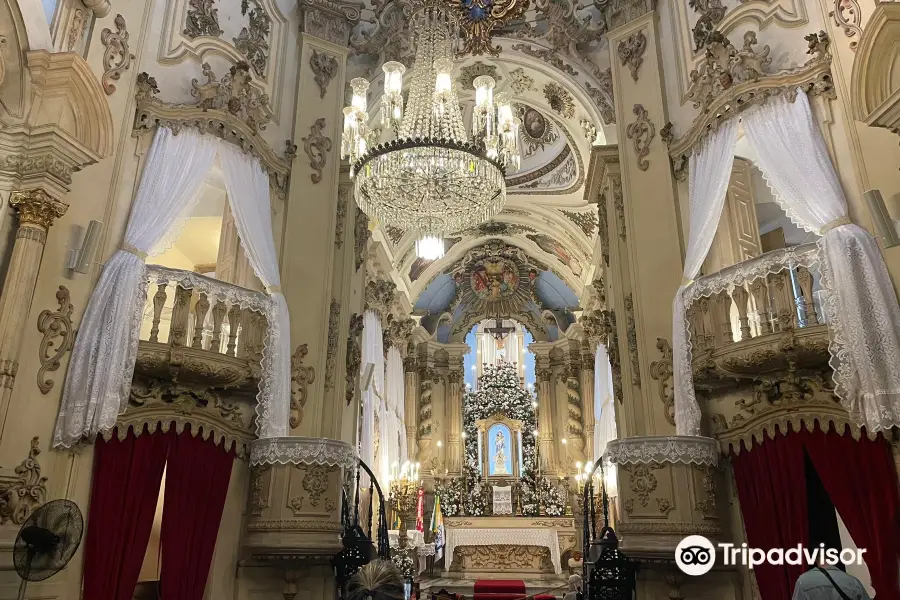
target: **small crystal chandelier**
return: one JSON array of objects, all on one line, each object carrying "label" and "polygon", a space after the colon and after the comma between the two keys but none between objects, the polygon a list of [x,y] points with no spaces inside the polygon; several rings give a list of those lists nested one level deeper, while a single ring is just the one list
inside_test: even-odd
[{"label": "small crystal chandelier", "polygon": [[[416,40],[416,57],[410,85],[408,106],[404,107],[402,91],[404,65],[393,61],[384,64],[384,93],[381,99],[381,132],[370,128],[366,95],[370,83],[361,77],[351,80],[353,95],[350,106],[344,109],[344,128],[341,147],[342,157],[350,160],[357,204],[370,218],[405,231],[414,231],[418,238],[415,251],[420,258],[434,260],[444,255],[443,236],[488,221],[502,209],[506,197],[505,172],[518,170],[520,166],[519,120],[515,116],[509,94],[493,94],[495,83],[491,77],[481,76],[474,80],[476,103],[471,125],[472,141],[468,139],[452,78],[452,43],[455,39],[456,20],[448,8],[437,0],[426,0],[409,21]],[[393,133],[394,139],[381,141]]]}]

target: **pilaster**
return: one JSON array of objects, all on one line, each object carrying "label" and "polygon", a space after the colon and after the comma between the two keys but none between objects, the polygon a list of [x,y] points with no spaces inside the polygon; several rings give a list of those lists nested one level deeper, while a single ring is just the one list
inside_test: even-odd
[{"label": "pilaster", "polygon": [[[657,388],[650,381],[650,363],[658,356],[657,339],[671,339],[672,299],[681,279],[682,268],[682,248],[674,181],[665,144],[660,133],[668,119],[665,103],[659,28],[657,14],[651,10],[610,31],[609,40],[613,56],[629,55],[630,59],[611,61],[618,123],[624,130],[618,149],[618,165],[621,181],[621,199],[613,193],[609,216],[610,257],[613,275],[611,304],[616,316],[623,392],[621,435],[661,435],[673,432],[673,427],[668,421]],[[611,147],[601,151],[611,154]]]},{"label": "pilaster", "polygon": [[310,387],[304,420],[291,434],[356,441],[358,433],[354,424],[358,415],[358,373],[361,348],[361,316],[363,311],[364,261],[369,232],[367,219],[359,214],[352,196],[352,186],[348,174],[341,172],[339,150],[342,123],[341,110],[343,97],[348,38],[339,36],[336,32],[349,30],[355,9],[350,5],[340,10],[336,4],[324,8],[314,3],[301,2],[303,25],[301,29],[293,138],[299,146],[298,155],[291,174],[282,235],[282,288],[291,314],[291,339],[294,346],[306,344],[309,352],[305,362],[318,374]]},{"label": "pilaster", "polygon": [[538,421],[539,443],[539,467],[542,474],[549,475],[557,473],[557,466],[556,437],[554,431],[554,405],[553,374],[550,359],[550,343],[537,343],[530,344],[529,348],[535,355],[535,372],[537,381]]}]

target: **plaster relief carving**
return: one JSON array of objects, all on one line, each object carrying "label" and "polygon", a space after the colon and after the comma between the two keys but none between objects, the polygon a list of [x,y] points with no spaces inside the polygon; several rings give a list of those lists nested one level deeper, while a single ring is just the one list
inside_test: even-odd
[{"label": "plaster relief carving", "polygon": [[355,252],[355,267],[357,272],[364,263],[369,240],[371,233],[368,226],[368,217],[362,210],[356,207],[354,230]]},{"label": "plaster relief carving", "polygon": [[346,223],[349,196],[350,192],[349,186],[341,186],[338,190],[338,202],[336,212],[335,235],[335,245],[339,250],[343,246]]},{"label": "plaster relief carving", "polygon": [[616,218],[618,234],[622,241],[627,241],[627,230],[624,207],[624,197],[622,189],[621,180],[620,176],[616,175],[610,176],[611,188],[613,199],[613,206],[616,213]]},{"label": "plaster relief carving", "polygon": [[553,569],[548,548],[536,546],[504,545],[492,545],[488,546],[462,546],[455,549],[453,561],[455,565],[460,565],[462,569],[470,569],[500,571],[517,571],[526,570],[533,571]]},{"label": "plaster relief carving", "polygon": [[[81,8],[76,8],[73,14],[72,20],[68,31],[67,44],[67,51],[74,51],[79,40],[84,38],[85,32],[90,22],[90,12]],[[0,82],[2,82],[2,77],[0,77]]]},{"label": "plaster relief carving", "polygon": [[624,303],[626,318],[627,340],[632,370],[632,382],[636,387],[641,387],[641,380],[637,338],[635,317],[634,312],[633,298],[632,294],[627,294],[624,299]]},{"label": "plaster relief carving", "polygon": [[687,90],[687,98],[692,101],[695,108],[705,112],[712,101],[734,85],[758,80],[771,62],[770,49],[767,45],[757,52],[753,47],[758,43],[755,31],[748,31],[744,34],[742,47],[739,51],[728,39],[718,33],[711,34],[707,43],[705,56],[696,69],[690,72],[691,87]]},{"label": "plaster relief carving", "polygon": [[534,58],[537,58],[573,77],[578,77],[579,73],[569,64],[562,61],[554,51],[548,49],[540,48],[536,49],[527,44],[516,44],[512,46],[512,50],[521,52]]},{"label": "plaster relief carving", "polygon": [[639,69],[643,61],[643,55],[647,47],[647,38],[642,30],[635,33],[619,43],[617,47],[617,54],[620,61],[623,66],[628,66],[633,80],[638,82],[638,75]]},{"label": "plaster relief carving", "polygon": [[215,6],[215,0],[188,0],[188,7],[187,16],[183,33],[188,39],[192,39],[202,36],[218,37],[224,32],[219,28],[218,15],[218,10]]},{"label": "plaster relief carving", "polygon": [[649,168],[650,162],[645,158],[649,153],[649,147],[656,134],[656,129],[653,123],[649,119],[647,110],[640,104],[634,104],[633,111],[637,119],[627,127],[626,134],[628,138],[634,141],[634,147],[637,158],[637,163],[640,170],[645,171]]},{"label": "plaster relief carving", "polygon": [[657,489],[658,481],[653,472],[662,469],[661,465],[657,463],[638,463],[618,466],[629,473],[630,485],[630,490],[635,493],[641,506],[645,508],[649,505],[650,495]]},{"label": "plaster relief carving", "polygon": [[698,510],[704,518],[715,518],[717,506],[716,499],[717,488],[715,478],[715,472],[713,467],[709,466],[702,467],[703,476],[702,480],[703,486],[706,496],[704,500],[698,500],[695,505],[696,510]]},{"label": "plaster relief carving", "polygon": [[208,62],[202,65],[202,75],[207,80],[202,83],[194,77],[191,82],[191,96],[198,99],[197,106],[205,111],[210,110],[225,111],[245,124],[254,135],[265,128],[270,119],[269,97],[251,84],[250,66],[245,62],[239,62],[230,68],[229,73],[218,82]]},{"label": "plaster relief carving", "polygon": [[716,27],[724,18],[726,9],[722,4],[721,0],[689,0],[689,6],[701,15],[693,29],[693,38],[695,46],[695,51],[701,50],[706,44],[710,36],[716,29]]},{"label": "plaster relief carving", "polygon": [[575,106],[571,94],[561,86],[552,82],[546,84],[543,89],[544,98],[552,109],[564,118],[570,118],[574,117]]},{"label": "plaster relief carving", "polygon": [[263,476],[265,472],[269,470],[270,466],[266,465],[256,466],[251,469],[251,513],[258,516],[262,511],[270,506],[269,499],[269,491],[263,483]]},{"label": "plaster relief carving", "polygon": [[652,362],[650,366],[650,375],[652,379],[659,381],[659,393],[664,409],[664,414],[666,419],[671,425],[675,426],[674,407],[674,388],[672,387],[673,367],[673,356],[672,349],[668,341],[663,338],[657,338],[657,342],[656,346],[662,355],[661,360]]},{"label": "plaster relief carving", "polygon": [[334,388],[335,378],[335,364],[339,332],[340,304],[337,300],[332,299],[330,305],[328,334],[326,356],[325,388],[330,390]]},{"label": "plaster relief carving", "polygon": [[253,69],[257,76],[264,79],[269,58],[269,37],[271,29],[271,19],[261,4],[256,0],[241,0],[241,15],[249,17],[249,25],[242,28],[238,36],[232,40],[235,46]]},{"label": "plaster relief carving", "polygon": [[351,316],[348,331],[345,380],[347,385],[345,395],[347,405],[350,405],[354,398],[356,393],[357,383],[360,377],[361,357],[362,348],[361,345],[361,339],[363,327],[363,316],[355,313]]},{"label": "plaster relief carving", "polygon": [[521,95],[528,91],[534,90],[534,79],[528,76],[522,68],[516,68],[509,72],[511,80],[511,86],[513,90],[517,95]]},{"label": "plaster relief carving", "polygon": [[849,45],[850,49],[855,51],[858,44],[858,40],[862,34],[862,30],[860,26],[861,20],[861,11],[860,6],[857,0],[834,0],[834,9],[828,13],[834,20],[836,25],[841,28],[846,36],[852,39]]},{"label": "plaster relief carving", "polygon": [[320,90],[320,98],[324,98],[327,92],[328,85],[337,73],[339,65],[336,57],[330,54],[313,49],[310,57],[309,64],[314,74],[314,79]]},{"label": "plaster relief carving", "polygon": [[676,509],[671,500],[667,498],[656,498],[657,507],[659,512],[666,518],[668,518],[669,513]]},{"label": "plaster relief carving", "polygon": [[130,68],[131,62],[135,57],[130,51],[128,43],[129,35],[126,29],[126,23],[124,18],[121,14],[117,14],[114,20],[116,31],[105,28],[101,34],[101,41],[105,48],[102,60],[104,71],[101,81],[104,90],[107,95],[112,95],[116,90],[116,86],[109,82],[119,80],[122,73]]},{"label": "plaster relief carving", "polygon": [[308,465],[306,468],[306,473],[302,481],[302,487],[308,493],[308,497],[311,506],[318,507],[323,494],[328,489],[328,480],[329,468],[323,465]]},{"label": "plaster relief carving", "polygon": [[421,374],[421,385],[419,403],[419,429],[418,434],[420,438],[430,437],[432,430],[432,404],[433,384],[432,379],[427,370],[423,370]]},{"label": "plaster relief carving", "polygon": [[315,381],[315,368],[311,366],[304,366],[302,363],[308,352],[307,344],[300,344],[291,358],[291,390],[290,413],[290,428],[297,428],[302,423],[305,405],[307,401],[308,391],[308,385]]},{"label": "plaster relief carving", "polygon": [[584,233],[587,237],[592,237],[598,225],[597,215],[593,211],[587,212],[575,212],[566,210],[562,210],[562,212],[567,218],[578,226]]},{"label": "plaster relief carving", "polygon": [[35,436],[31,441],[31,446],[27,457],[14,470],[15,478],[11,481],[0,484],[0,524],[12,523],[18,525],[23,524],[33,510],[45,502],[47,492],[46,487],[47,477],[41,476],[41,467],[36,458],[40,454],[39,437]]},{"label": "plaster relief carving", "polygon": [[309,159],[309,166],[315,172],[310,175],[311,181],[315,184],[321,182],[323,178],[322,174],[326,164],[327,152],[330,152],[332,148],[332,140],[323,134],[326,125],[325,118],[318,118],[310,128],[310,134],[301,138],[304,144],[304,149]]},{"label": "plaster relief carving", "polygon": [[38,317],[37,327],[39,332],[43,334],[39,347],[39,354],[41,365],[37,375],[38,387],[43,394],[48,394],[54,385],[54,381],[46,378],[47,373],[58,370],[62,356],[74,346],[75,333],[71,318],[73,308],[69,298],[69,290],[64,286],[59,286],[56,296],[59,307],[58,311],[43,310]]}]

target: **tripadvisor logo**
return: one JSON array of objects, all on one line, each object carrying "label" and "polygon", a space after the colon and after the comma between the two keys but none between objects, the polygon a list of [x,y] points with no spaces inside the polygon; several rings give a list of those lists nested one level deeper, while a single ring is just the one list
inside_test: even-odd
[{"label": "tripadvisor logo", "polygon": [[724,566],[743,565],[751,569],[763,564],[779,566],[786,565],[805,565],[810,566],[822,564],[832,566],[841,563],[845,565],[863,565],[863,555],[867,550],[858,548],[825,548],[824,543],[814,548],[806,548],[802,544],[789,548],[774,548],[767,550],[750,547],[745,543],[738,546],[731,543],[720,543],[715,545],[704,536],[694,535],[685,538],[677,545],[675,553],[675,561],[680,570],[688,575],[699,576],[709,572],[715,564],[718,547]]}]

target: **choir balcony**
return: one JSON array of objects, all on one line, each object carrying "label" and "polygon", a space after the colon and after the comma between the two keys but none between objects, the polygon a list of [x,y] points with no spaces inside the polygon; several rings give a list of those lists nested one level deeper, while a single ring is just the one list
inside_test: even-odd
[{"label": "choir balcony", "polygon": [[147,299],[141,315],[141,327],[133,380],[127,410],[119,418],[120,431],[132,425],[137,431],[147,425],[153,430],[156,424],[199,427],[227,442],[236,442],[239,455],[244,453],[253,437],[257,390],[261,373],[261,361],[267,325],[268,297],[264,294],[210,278],[193,272],[152,265],[147,265]]},{"label": "choir balcony", "polygon": [[747,445],[764,430],[802,420],[811,424],[814,419],[827,420],[830,415],[846,418],[846,412],[834,396],[829,363],[829,335],[822,308],[817,245],[812,243],[773,251],[699,278],[686,289],[685,306],[692,352],[692,371],[695,390],[708,418],[710,432],[726,447],[744,441]]}]

